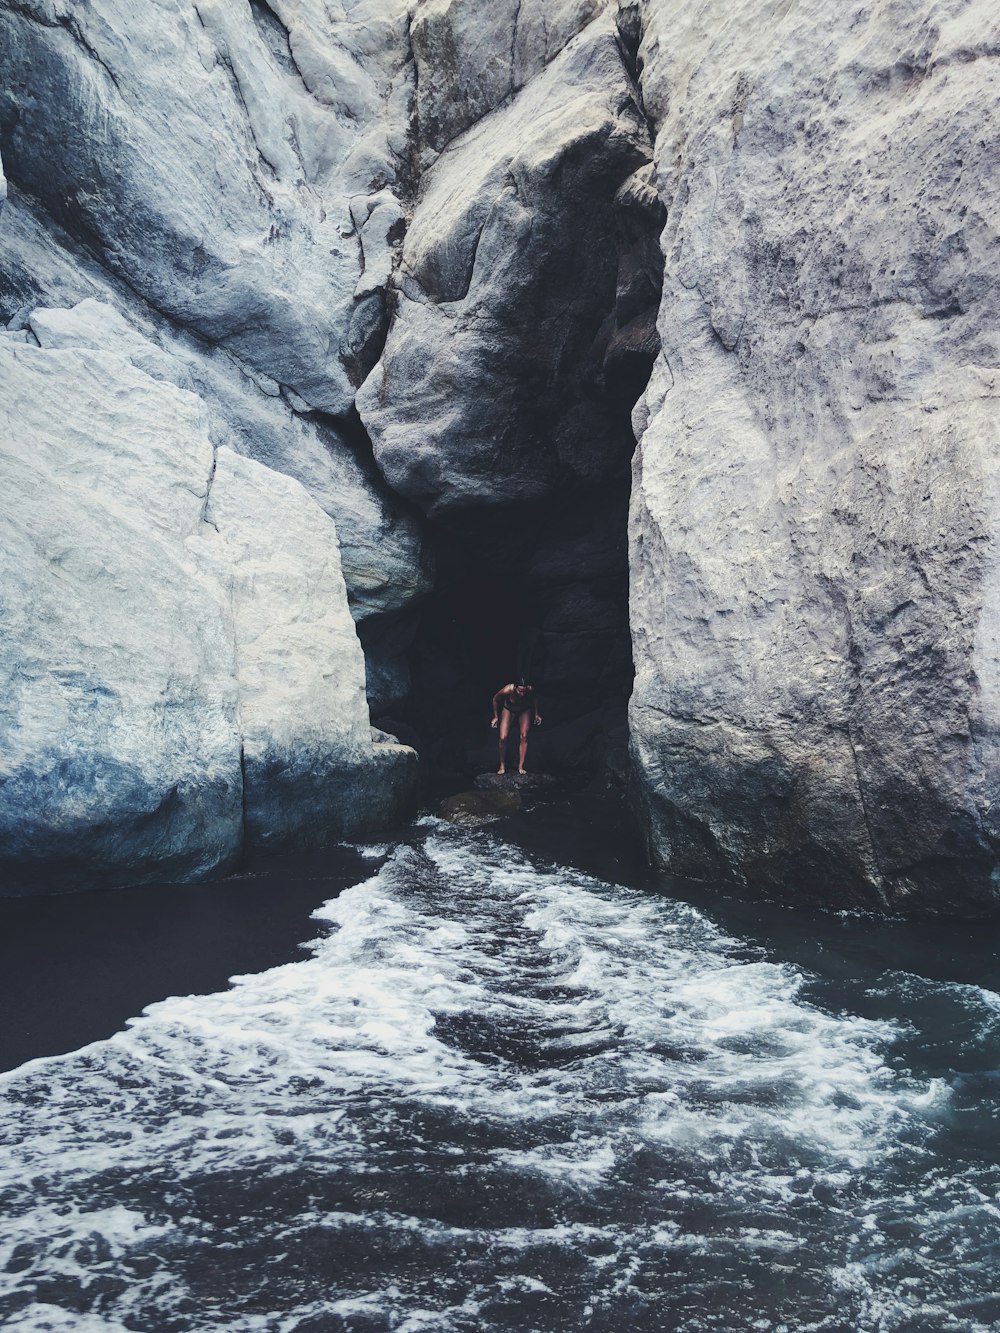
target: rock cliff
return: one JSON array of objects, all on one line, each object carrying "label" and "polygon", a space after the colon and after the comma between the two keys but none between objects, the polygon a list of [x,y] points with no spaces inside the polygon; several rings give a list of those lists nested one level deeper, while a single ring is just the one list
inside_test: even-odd
[{"label": "rock cliff", "polygon": [[593,763],[610,748],[627,700],[635,785],[654,860],[672,871],[802,900],[905,909],[979,910],[995,905],[998,671],[996,598],[997,152],[989,131],[998,74],[986,0],[885,0],[831,10],[814,0],[501,0],[149,0],[0,0],[0,145],[6,176],[0,227],[0,300],[10,539],[3,538],[6,699],[0,754],[5,864],[98,877],[194,876],[231,863],[244,842],[335,835],[388,811],[409,779],[408,751],[371,740],[368,716],[397,715],[460,762],[475,755],[496,673],[529,672],[546,702],[547,763]]},{"label": "rock cliff", "polygon": [[152,377],[123,356],[102,350],[40,347],[25,333],[0,338],[3,477],[3,781],[0,785],[0,864],[7,889],[190,876],[232,867],[245,845],[323,839],[373,824],[373,794],[380,791],[383,810],[413,758],[403,747],[374,745],[368,718],[363,656],[348,606],[333,522],[299,483],[210,441],[210,414],[198,396]]},{"label": "rock cliff", "polygon": [[[513,6],[489,11],[455,1],[417,7],[412,28],[418,91],[415,133],[420,180],[391,288],[393,316],[382,356],[358,393],[357,404],[380,468],[393,489],[418,505],[447,539],[438,573],[437,598],[455,595],[439,624],[426,617],[418,637],[417,696],[430,697],[447,681],[450,718],[468,716],[470,738],[481,734],[491,693],[518,671],[531,675],[546,702],[546,727],[534,744],[541,763],[593,762],[596,739],[623,716],[632,674],[626,608],[627,563],[624,536],[633,437],[628,416],[655,357],[660,258],[655,239],[662,211],[649,181],[652,144],[614,6]],[[449,719],[425,709],[419,719],[433,735],[449,730]],[[500,626],[469,632],[482,605],[492,606]],[[466,751],[481,766],[493,753],[489,735]]]},{"label": "rock cliff", "polygon": [[672,5],[652,0],[642,6],[642,85],[656,136],[657,186],[669,216],[662,237],[665,272],[659,327],[663,350],[635,420],[638,436],[630,523],[631,617],[637,673],[631,708],[632,741],[656,858],[673,870],[800,898],[898,908],[984,908],[997,902],[1000,686],[997,655],[998,245],[1000,166],[992,124],[1000,82],[995,27],[986,5],[765,3]]},{"label": "rock cliff", "polygon": [[[10,189],[0,222],[0,308],[9,324],[2,355],[22,369],[0,377],[0,399],[12,469],[24,464],[23,491],[8,490],[12,524],[3,544],[6,699],[2,746],[0,842],[8,886],[196,876],[231,864],[245,844],[328,839],[378,824],[412,783],[412,755],[370,730],[364,684],[376,710],[407,692],[408,609],[429,591],[431,573],[418,519],[381,480],[353,408],[354,392],[380,352],[387,316],[384,292],[407,173],[412,74],[406,6],[354,6],[333,25],[323,4],[52,2],[0,4],[0,145]],[[149,516],[183,499],[186,506],[166,533]],[[64,478],[82,473],[102,480],[62,495]],[[68,578],[64,548],[81,572]]]}]

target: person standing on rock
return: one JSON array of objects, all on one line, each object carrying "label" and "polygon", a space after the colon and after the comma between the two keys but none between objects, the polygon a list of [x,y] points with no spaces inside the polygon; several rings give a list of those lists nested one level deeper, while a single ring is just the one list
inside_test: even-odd
[{"label": "person standing on rock", "polygon": [[505,774],[506,747],[512,718],[517,718],[519,730],[519,750],[518,773],[524,775],[529,733],[533,718],[534,725],[540,724],[542,719],[538,709],[537,697],[533,686],[528,685],[522,675],[517,682],[506,685],[493,696],[493,715],[491,724],[493,728],[499,727],[499,762],[498,774]]}]

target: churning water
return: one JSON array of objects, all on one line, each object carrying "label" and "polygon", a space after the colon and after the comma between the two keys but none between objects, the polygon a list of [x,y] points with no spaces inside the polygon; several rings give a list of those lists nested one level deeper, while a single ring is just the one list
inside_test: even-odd
[{"label": "churning water", "polygon": [[0,1317],[12,1331],[313,1333],[358,1330],[968,1330],[1000,1328],[1000,1169],[992,1097],[1000,1066],[1000,998],[988,991],[895,973],[835,987],[730,936],[694,907],[539,862],[493,837],[428,824],[413,844],[399,845],[376,873],[317,912],[323,928],[307,959],[238,980],[230,991],[157,1003],[119,1035],[66,1057],[35,1061],[2,1079]]}]

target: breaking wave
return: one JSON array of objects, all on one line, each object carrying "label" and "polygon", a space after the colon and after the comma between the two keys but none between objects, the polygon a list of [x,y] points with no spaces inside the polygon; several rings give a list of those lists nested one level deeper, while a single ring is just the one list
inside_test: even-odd
[{"label": "breaking wave", "polygon": [[[807,975],[722,931],[694,907],[534,861],[492,837],[431,825],[414,845],[400,845],[371,879],[346,891],[315,914],[325,929],[305,960],[239,979],[226,992],[157,1003],[119,1035],[67,1057],[32,1062],[2,1079],[0,1316],[13,1331],[283,1333],[394,1330],[912,1330],[997,1328],[1000,1314],[994,1279],[1000,1220],[990,1084],[910,1069],[907,1023],[862,1015],[858,1006],[826,1003]],[[979,1044],[999,1046],[997,996],[949,986],[945,998]],[[896,1013],[936,1003],[932,985],[903,974],[884,983]]]}]

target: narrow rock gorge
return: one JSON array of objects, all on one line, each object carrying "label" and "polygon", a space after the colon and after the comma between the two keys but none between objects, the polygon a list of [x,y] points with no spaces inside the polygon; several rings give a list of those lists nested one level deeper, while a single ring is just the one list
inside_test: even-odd
[{"label": "narrow rock gorge", "polygon": [[0,406],[5,420],[0,848],[6,891],[209,876],[259,847],[325,841],[383,827],[411,802],[419,767],[457,774],[490,759],[489,694],[518,671],[533,676],[546,711],[535,754],[549,768],[624,771],[656,864],[671,872],[794,901],[895,910],[981,912],[996,905],[998,767],[997,438],[997,41],[983,0],[854,4],[565,0],[148,0],[0,0],[0,147],[7,185],[0,225]]},{"label": "narrow rock gorge", "polygon": [[[540,689],[546,725],[534,746],[540,762],[557,767],[599,764],[610,746],[622,745],[632,670],[628,631],[626,526],[632,437],[629,414],[648,378],[658,345],[655,327],[662,267],[657,240],[663,213],[651,181],[652,146],[628,48],[613,11],[587,10],[552,30],[522,12],[511,52],[511,15],[487,32],[469,5],[420,9],[413,33],[418,85],[416,138],[421,180],[390,292],[392,319],[383,354],[356,397],[380,469],[392,488],[424,511],[437,555],[437,586],[416,636],[410,718],[434,753],[460,767],[467,758],[487,765],[495,753],[488,729],[489,698],[498,686],[524,672]],[[498,71],[495,89],[477,82],[480,69]]]}]

